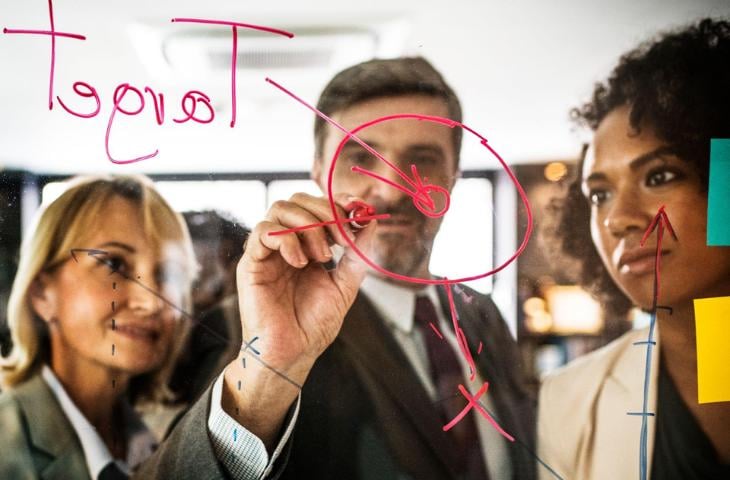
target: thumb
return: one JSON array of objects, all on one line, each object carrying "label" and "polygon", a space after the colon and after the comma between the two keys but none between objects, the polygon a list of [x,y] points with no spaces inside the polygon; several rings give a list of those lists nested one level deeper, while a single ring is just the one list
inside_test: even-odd
[{"label": "thumb", "polygon": [[[348,303],[353,301],[368,269],[368,266],[361,256],[353,248],[348,247],[332,274],[333,280]],[[374,240],[374,236],[377,225],[377,221],[371,221],[367,226],[358,232],[354,243],[358,250],[367,258],[371,257]]]}]

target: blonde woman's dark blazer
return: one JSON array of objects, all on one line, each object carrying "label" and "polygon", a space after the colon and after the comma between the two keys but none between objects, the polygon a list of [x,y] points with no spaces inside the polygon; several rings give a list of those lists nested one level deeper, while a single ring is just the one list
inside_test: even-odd
[{"label": "blonde woman's dark blazer", "polygon": [[[0,394],[0,479],[25,480],[89,480],[89,475],[85,459],[79,439],[52,392],[40,375],[35,375],[21,385]],[[207,433],[207,421],[210,405],[211,391],[210,387],[177,424],[166,440],[161,444],[156,453],[135,472],[133,479],[218,480],[230,478],[218,461]]]}]

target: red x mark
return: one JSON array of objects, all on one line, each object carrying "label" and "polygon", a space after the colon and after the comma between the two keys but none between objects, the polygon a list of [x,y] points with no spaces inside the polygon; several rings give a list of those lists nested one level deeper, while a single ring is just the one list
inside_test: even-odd
[{"label": "red x mark", "polygon": [[464,408],[453,420],[443,427],[443,431],[447,431],[454,427],[472,408],[476,409],[498,432],[510,441],[514,443],[514,438],[505,431],[499,425],[483,407],[478,403],[479,399],[488,389],[489,384],[486,381],[483,385],[473,397],[464,386],[460,384],[458,387],[463,396],[468,400],[468,404]]}]

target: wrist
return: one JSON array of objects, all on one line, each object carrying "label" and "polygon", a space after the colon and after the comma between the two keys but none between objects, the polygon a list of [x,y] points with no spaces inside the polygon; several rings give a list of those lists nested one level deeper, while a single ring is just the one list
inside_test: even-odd
[{"label": "wrist", "polygon": [[273,447],[287,413],[299,394],[302,385],[313,363],[301,361],[284,370],[268,368],[254,358],[254,354],[241,352],[236,359],[225,368],[221,403],[223,410],[252,433],[261,439],[268,448]]}]

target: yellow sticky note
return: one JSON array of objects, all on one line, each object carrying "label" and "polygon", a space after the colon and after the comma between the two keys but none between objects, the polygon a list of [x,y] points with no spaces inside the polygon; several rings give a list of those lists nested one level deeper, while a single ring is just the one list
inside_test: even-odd
[{"label": "yellow sticky note", "polygon": [[698,399],[699,403],[723,402],[730,401],[730,296],[694,300],[697,350],[698,385]]}]

